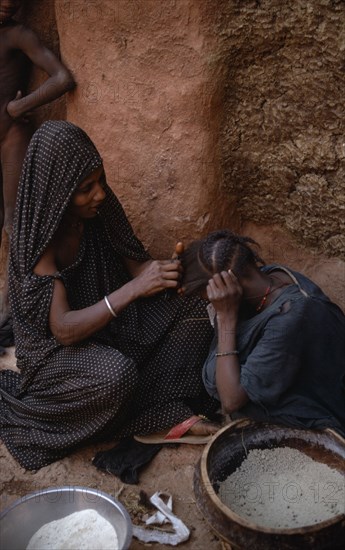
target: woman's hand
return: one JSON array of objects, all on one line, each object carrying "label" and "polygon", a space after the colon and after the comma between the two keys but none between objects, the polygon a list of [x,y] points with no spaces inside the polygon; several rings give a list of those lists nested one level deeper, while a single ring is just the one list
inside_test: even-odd
[{"label": "woman's hand", "polygon": [[148,297],[169,288],[176,289],[179,285],[182,268],[180,260],[156,260],[149,263],[141,272],[138,276],[133,279],[132,283],[135,289],[135,293],[137,297]]},{"label": "woman's hand", "polygon": [[234,275],[230,269],[228,272],[224,271],[216,274],[210,279],[206,290],[208,299],[212,304],[216,311],[218,319],[223,316],[226,317],[233,316],[237,318],[238,311],[242,296],[242,289],[235,275]]}]

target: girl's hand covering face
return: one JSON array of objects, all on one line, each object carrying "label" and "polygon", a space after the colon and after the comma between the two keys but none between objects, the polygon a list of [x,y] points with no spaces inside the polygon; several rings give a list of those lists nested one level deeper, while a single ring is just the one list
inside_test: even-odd
[{"label": "girl's hand covering face", "polygon": [[218,315],[219,314],[237,313],[237,314],[241,300],[243,291],[236,277],[230,270],[215,274],[210,280],[206,288],[208,300],[212,303]]}]

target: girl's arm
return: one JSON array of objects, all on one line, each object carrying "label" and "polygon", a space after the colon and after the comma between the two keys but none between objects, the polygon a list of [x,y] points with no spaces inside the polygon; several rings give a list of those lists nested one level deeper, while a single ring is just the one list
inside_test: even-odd
[{"label": "girl's arm", "polygon": [[243,407],[248,402],[248,396],[240,382],[240,367],[237,350],[236,339],[236,330],[237,326],[238,310],[242,294],[242,290],[235,276],[230,271],[214,275],[207,287],[207,294],[208,298],[215,308],[217,315],[216,319],[218,332],[218,347],[216,353],[216,380],[218,395],[219,395],[224,413],[231,413]]}]

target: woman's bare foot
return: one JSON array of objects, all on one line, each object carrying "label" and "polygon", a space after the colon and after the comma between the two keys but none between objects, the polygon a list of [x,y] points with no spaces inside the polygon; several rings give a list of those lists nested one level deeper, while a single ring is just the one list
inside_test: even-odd
[{"label": "woman's bare foot", "polygon": [[206,421],[202,419],[199,420],[201,421],[196,422],[188,431],[187,433],[191,435],[203,436],[206,435],[212,435],[219,431],[221,427],[221,426],[212,422]]}]

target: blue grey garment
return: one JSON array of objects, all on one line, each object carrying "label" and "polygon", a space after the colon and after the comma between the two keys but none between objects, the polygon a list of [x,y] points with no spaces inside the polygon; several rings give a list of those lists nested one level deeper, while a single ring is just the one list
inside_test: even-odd
[{"label": "blue grey garment", "polygon": [[[344,388],[345,372],[345,318],[340,308],[330,301],[320,288],[303,275],[278,265],[272,265],[261,268],[267,273],[277,269],[287,272],[296,283],[285,288],[274,302],[260,313],[238,325],[237,340],[241,370],[241,383],[251,401],[241,409],[242,413],[259,420],[268,420],[293,426],[321,428],[330,427],[345,435],[345,392]],[[215,378],[216,364],[217,334],[215,334],[208,357],[203,368],[203,378],[206,389],[211,396],[219,400]]]}]

